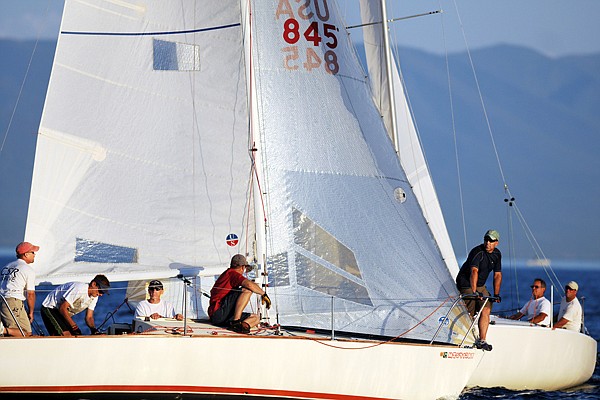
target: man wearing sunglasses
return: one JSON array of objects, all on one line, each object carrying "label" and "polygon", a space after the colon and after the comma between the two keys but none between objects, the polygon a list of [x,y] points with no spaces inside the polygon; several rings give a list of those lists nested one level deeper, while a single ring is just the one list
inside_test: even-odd
[{"label": "man wearing sunglasses", "polygon": [[574,281],[570,281],[565,288],[565,297],[562,299],[558,316],[558,321],[554,324],[553,329],[560,328],[580,332],[581,328],[582,314],[582,308],[577,298],[578,284]]},{"label": "man wearing sunglasses", "polygon": [[509,317],[510,319],[517,320],[526,315],[529,322],[535,324],[546,327],[550,326],[552,311],[552,306],[549,300],[544,297],[546,288],[546,284],[544,280],[540,278],[536,278],[531,286],[532,292],[532,296],[526,305],[522,307],[520,311]]},{"label": "man wearing sunglasses", "polygon": [[82,335],[82,332],[72,317],[86,309],[85,322],[90,330],[91,334],[100,334],[95,325],[93,314],[99,297],[109,293],[110,284],[105,275],[96,275],[89,284],[78,282],[70,282],[59,286],[49,293],[43,302],[41,311],[43,322],[50,336],[75,336]]},{"label": "man wearing sunglasses", "polygon": [[[36,299],[35,290],[35,271],[30,265],[35,261],[35,254],[40,248],[28,242],[23,242],[16,246],[16,254],[17,260],[10,263],[3,267],[0,271],[0,294],[4,295],[4,300],[0,300],[0,318],[8,336],[22,336],[21,329],[25,336],[32,336],[31,324],[34,318],[34,308]],[[27,313],[23,304],[27,303],[28,311]]]},{"label": "man wearing sunglasses", "polygon": [[183,320],[183,315],[175,312],[174,306],[170,303],[161,299],[161,297],[164,292],[164,288],[162,282],[158,280],[152,280],[148,286],[148,290],[149,298],[140,302],[136,308],[135,313],[135,318],[145,318],[147,317],[152,319],[165,318],[173,318],[180,321]]},{"label": "man wearing sunglasses", "polygon": [[[502,278],[501,269],[501,252],[496,248],[499,240],[499,233],[495,230],[488,230],[484,236],[484,243],[477,246],[471,250],[465,262],[462,266],[456,278],[456,282],[459,293],[467,295],[477,295],[477,298],[465,298],[465,304],[472,319],[476,312],[481,312],[478,323],[479,333],[480,338],[476,340],[475,347],[487,351],[492,351],[492,346],[486,342],[486,336],[489,325],[492,306],[492,302],[500,302],[500,290]],[[494,299],[489,299],[486,304],[483,297],[490,297],[490,293],[485,286],[487,279],[491,272],[494,272],[493,277]],[[482,307],[485,302],[486,306]]]}]

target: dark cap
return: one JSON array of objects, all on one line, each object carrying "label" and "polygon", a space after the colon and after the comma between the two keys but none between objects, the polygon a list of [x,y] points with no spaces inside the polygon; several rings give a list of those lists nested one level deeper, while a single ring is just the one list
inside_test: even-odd
[{"label": "dark cap", "polygon": [[232,257],[230,265],[230,268],[235,268],[241,266],[247,266],[248,264],[246,258],[246,257],[241,254],[237,254]]},{"label": "dark cap", "polygon": [[109,295],[110,294],[107,289],[111,288],[110,287],[110,283],[106,276],[102,275],[96,275],[92,281],[96,283],[96,285],[99,289],[100,293]]},{"label": "dark cap", "polygon": [[161,281],[157,280],[153,280],[149,282],[148,289],[153,288],[155,288],[159,290],[163,290],[163,285]]}]

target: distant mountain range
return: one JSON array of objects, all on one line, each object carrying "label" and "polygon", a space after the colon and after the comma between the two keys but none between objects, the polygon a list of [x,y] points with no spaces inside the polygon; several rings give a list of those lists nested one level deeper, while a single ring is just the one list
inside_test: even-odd
[{"label": "distant mountain range", "polygon": [[[480,242],[484,231],[493,227],[501,231],[501,247],[507,256],[526,259],[535,257],[535,253],[524,238],[519,220],[507,217],[504,188],[505,180],[546,258],[581,260],[600,263],[600,249],[596,235],[600,220],[600,61],[600,55],[550,58],[528,49],[511,46],[499,46],[471,52],[502,170],[500,172],[468,57],[464,53],[448,55],[450,86],[447,77],[445,57],[407,48],[399,48],[399,58],[417,123],[457,256],[461,260],[468,249]],[[0,157],[0,247],[12,247],[23,238],[36,137],[56,42],[39,42],[32,60],[29,64],[35,41],[0,41],[0,125],[3,147]],[[463,232],[453,129],[455,125],[467,232],[466,241]],[[5,136],[28,64],[30,69],[6,140]],[[449,87],[451,87],[454,119],[451,114]],[[516,244],[509,251],[509,237],[514,237]]]}]

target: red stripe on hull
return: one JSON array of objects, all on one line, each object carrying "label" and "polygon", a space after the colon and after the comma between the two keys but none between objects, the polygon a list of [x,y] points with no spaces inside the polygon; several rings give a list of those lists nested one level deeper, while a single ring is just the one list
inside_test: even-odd
[{"label": "red stripe on hull", "polygon": [[384,398],[325,393],[321,393],[281,390],[276,390],[249,388],[238,388],[216,387],[163,385],[163,386],[112,385],[99,386],[95,385],[93,386],[32,386],[10,387],[0,387],[0,393],[104,393],[108,392],[123,393],[191,393],[215,395],[238,395],[293,398],[310,399],[353,400],[380,399]]}]

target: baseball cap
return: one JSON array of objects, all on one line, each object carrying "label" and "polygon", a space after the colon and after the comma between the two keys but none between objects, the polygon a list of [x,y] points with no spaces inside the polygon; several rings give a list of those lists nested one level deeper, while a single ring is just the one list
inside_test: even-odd
[{"label": "baseball cap", "polygon": [[574,281],[570,281],[566,286],[574,290],[578,290],[578,284]]},{"label": "baseball cap", "polygon": [[492,230],[490,229],[485,233],[484,238],[488,237],[492,240],[495,241],[499,240],[500,236],[498,232],[496,230]]},{"label": "baseball cap", "polygon": [[17,255],[21,255],[30,252],[36,252],[39,250],[39,246],[36,246],[28,242],[21,242],[21,243],[17,245],[15,250]]},{"label": "baseball cap", "polygon": [[153,288],[157,288],[155,289],[161,290],[163,289],[163,285],[161,281],[157,280],[153,280],[149,282],[148,289]]},{"label": "baseball cap", "polygon": [[231,260],[230,267],[233,268],[240,266],[247,266],[248,264],[246,258],[246,257],[241,254],[237,254],[233,256]]}]

